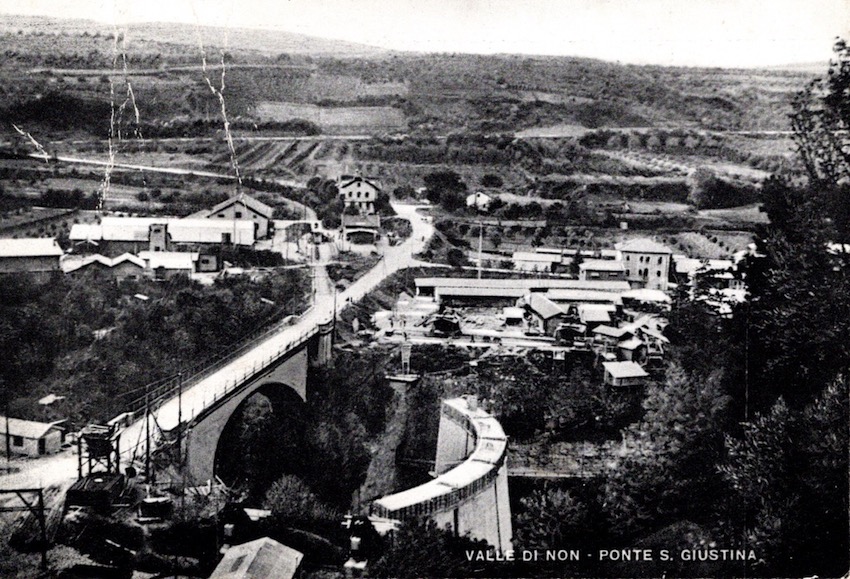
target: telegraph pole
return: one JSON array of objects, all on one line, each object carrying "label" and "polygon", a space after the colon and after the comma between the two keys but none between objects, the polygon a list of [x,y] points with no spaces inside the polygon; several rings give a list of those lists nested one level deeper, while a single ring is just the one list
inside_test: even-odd
[{"label": "telegraph pole", "polygon": [[182,471],[183,462],[182,459],[182,393],[183,387],[182,370],[178,374],[178,413],[177,436],[178,463]]},{"label": "telegraph pole", "polygon": [[150,481],[150,417],[149,394],[149,386],[146,384],[145,391],[145,436],[146,440],[145,449],[145,479],[148,484]]},{"label": "telegraph pole", "polygon": [[482,258],[483,236],[483,223],[481,219],[479,219],[479,229],[478,252],[478,265],[477,278],[481,280],[482,272]]}]

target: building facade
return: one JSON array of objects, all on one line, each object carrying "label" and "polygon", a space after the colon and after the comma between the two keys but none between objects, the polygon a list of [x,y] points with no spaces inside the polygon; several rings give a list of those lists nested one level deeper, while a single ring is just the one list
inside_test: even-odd
[{"label": "building facade", "polygon": [[247,220],[255,223],[255,237],[260,240],[273,234],[274,228],[273,214],[275,209],[245,194],[241,194],[230,198],[205,212],[208,219],[225,220]]},{"label": "building facade", "polygon": [[9,437],[9,448],[12,454],[34,457],[59,452],[64,439],[63,430],[54,424],[51,424],[11,418],[0,417],[0,453],[6,454],[6,437]]},{"label": "building facade", "polygon": [[627,241],[616,246],[620,252],[625,269],[626,280],[635,285],[651,289],[667,290],[669,279],[672,251],[665,246],[650,239],[642,238]]},{"label": "building facade", "polygon": [[64,254],[54,238],[27,238],[25,239],[0,239],[0,274],[26,273],[43,274],[48,274],[60,271],[60,257]]},{"label": "building facade", "polygon": [[380,186],[374,181],[358,176],[344,175],[339,179],[338,190],[340,195],[343,199],[346,208],[355,207],[361,215],[370,215],[375,213],[375,204],[378,194],[381,190]]}]

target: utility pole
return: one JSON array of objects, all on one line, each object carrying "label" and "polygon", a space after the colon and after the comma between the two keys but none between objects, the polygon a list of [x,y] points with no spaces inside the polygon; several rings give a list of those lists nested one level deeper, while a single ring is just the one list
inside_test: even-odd
[{"label": "utility pole", "polygon": [[5,431],[6,429],[5,443],[7,462],[7,467],[11,467],[11,438],[9,422],[9,414],[8,399],[5,408]]},{"label": "utility pole", "polygon": [[150,483],[150,417],[149,394],[149,385],[145,385],[145,436],[146,440],[145,449],[145,475],[146,483]]},{"label": "utility pole", "polygon": [[177,436],[178,464],[181,470],[183,465],[182,456],[182,391],[183,387],[182,370],[178,374],[178,413]]},{"label": "utility pole", "polygon": [[478,265],[477,278],[481,280],[482,272],[482,258],[483,236],[483,223],[481,219],[479,219],[479,229],[478,252]]}]

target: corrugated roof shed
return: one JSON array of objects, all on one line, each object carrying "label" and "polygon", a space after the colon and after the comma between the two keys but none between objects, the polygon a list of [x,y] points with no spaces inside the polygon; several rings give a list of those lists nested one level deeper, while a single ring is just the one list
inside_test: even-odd
[{"label": "corrugated roof shed", "polygon": [[[31,421],[13,418],[8,418],[9,428],[9,433],[13,436],[19,436],[29,439],[39,439],[44,436],[47,432],[58,427],[54,424]],[[0,417],[0,435],[5,437],[6,433],[6,417]]]},{"label": "corrugated roof shed", "polygon": [[268,537],[264,537],[256,540],[229,548],[211,575],[209,579],[291,579],[295,574],[303,558],[303,554]]},{"label": "corrugated roof shed", "polygon": [[537,293],[531,293],[526,299],[527,304],[529,309],[545,320],[565,313],[562,308],[547,298]]},{"label": "corrugated roof shed", "polygon": [[624,361],[622,362],[604,362],[603,367],[612,377],[617,379],[626,378],[646,377],[648,375],[644,369],[637,363],[629,361]]},{"label": "corrugated roof shed", "polygon": [[21,239],[0,239],[0,258],[15,257],[43,257],[60,256],[64,254],[54,238],[25,238]]}]

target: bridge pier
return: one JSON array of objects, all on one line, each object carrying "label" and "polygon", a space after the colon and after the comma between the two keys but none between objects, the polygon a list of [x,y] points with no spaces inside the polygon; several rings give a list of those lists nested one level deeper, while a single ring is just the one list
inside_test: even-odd
[{"label": "bridge pier", "polygon": [[335,318],[330,321],[323,324],[318,324],[318,333],[315,339],[315,352],[311,352],[311,366],[315,367],[319,366],[323,366],[331,362],[333,355],[333,349],[335,326]]},{"label": "bridge pier", "polygon": [[424,515],[429,517],[441,527],[451,528],[456,535],[469,534],[472,538],[484,540],[498,550],[504,552],[512,548],[512,528],[508,486],[508,471],[506,463],[507,438],[497,420],[478,407],[474,397],[443,400],[441,411],[436,462],[437,478],[418,487],[380,498],[372,504],[372,513],[387,518],[402,520]]}]

